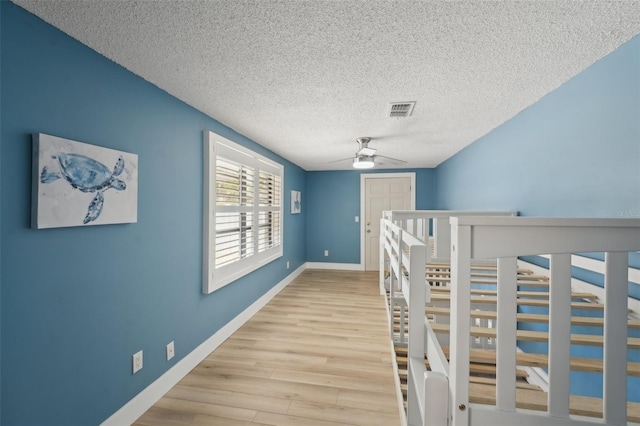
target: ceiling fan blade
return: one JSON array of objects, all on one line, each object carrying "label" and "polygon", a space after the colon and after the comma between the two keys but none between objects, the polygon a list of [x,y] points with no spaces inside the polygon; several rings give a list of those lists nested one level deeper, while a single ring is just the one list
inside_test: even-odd
[{"label": "ceiling fan blade", "polygon": [[393,164],[402,165],[407,163],[407,161],[402,160],[394,158],[381,155],[376,155],[375,158],[383,158],[387,160],[388,161],[384,161],[384,163],[389,163]]},{"label": "ceiling fan blade", "polygon": [[350,157],[346,158],[330,161],[323,163],[324,164],[328,164],[340,162],[350,160],[352,161],[354,157]]}]

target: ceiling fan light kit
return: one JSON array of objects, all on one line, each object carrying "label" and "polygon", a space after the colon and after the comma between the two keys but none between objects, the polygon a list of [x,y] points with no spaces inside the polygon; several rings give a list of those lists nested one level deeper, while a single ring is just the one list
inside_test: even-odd
[{"label": "ceiling fan light kit", "polygon": [[370,148],[369,149],[368,144],[371,138],[365,137],[355,139],[359,146],[359,149],[356,153],[356,155],[353,160],[353,167],[357,169],[366,169],[374,167],[374,161],[373,156],[376,152],[376,149]]},{"label": "ceiling fan light kit", "polygon": [[333,161],[330,163],[340,162],[350,160],[352,160],[353,169],[367,169],[372,168],[378,165],[392,164],[400,166],[406,164],[406,161],[393,158],[377,154],[377,150],[374,148],[370,148],[368,145],[372,138],[368,137],[361,137],[356,139],[358,146],[358,150],[353,157],[351,157]]},{"label": "ceiling fan light kit", "polygon": [[374,162],[372,157],[371,156],[361,155],[363,156],[358,156],[353,159],[353,167],[357,169],[364,169],[373,168],[374,166]]}]

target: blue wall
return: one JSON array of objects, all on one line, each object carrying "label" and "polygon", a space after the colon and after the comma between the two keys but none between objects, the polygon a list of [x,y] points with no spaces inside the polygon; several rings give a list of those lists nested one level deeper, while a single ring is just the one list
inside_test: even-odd
[{"label": "blue wall", "polygon": [[630,41],[513,118],[437,167],[438,207],[446,209],[506,209],[519,211],[521,215],[550,216],[601,217],[640,216],[640,35]]},{"label": "blue wall", "polygon": [[[2,238],[0,238],[0,384],[2,384],[2,254]],[[2,53],[2,7],[0,7],[0,130],[2,129]],[[2,176],[2,132],[0,131],[0,176]],[[2,224],[2,186],[0,183],[0,224]],[[2,386],[0,385],[0,423],[2,422]]]},{"label": "blue wall", "polygon": [[[640,35],[596,63],[518,115],[446,161],[437,168],[437,204],[440,209],[457,209],[518,210],[521,215],[540,216],[613,217],[640,217]],[[602,374],[571,372],[571,390],[575,395],[602,396]],[[572,356],[601,357],[602,349],[584,346],[572,346]],[[640,401],[640,379],[628,378],[629,400]],[[547,353],[547,344],[520,342],[521,348],[528,352]],[[572,332],[601,334],[603,329],[574,327]],[[522,329],[546,330],[546,326],[538,324],[519,324]],[[640,351],[629,351],[629,360],[636,362],[640,359]],[[638,266],[638,256],[630,256],[631,265]],[[545,313],[533,308],[521,308],[522,311]],[[631,293],[637,295],[637,286],[630,285]],[[575,315],[592,315],[584,312]]]},{"label": "blue wall", "polygon": [[[416,209],[435,209],[436,192],[435,183],[435,169],[404,169],[402,170],[349,171],[335,171],[307,172],[307,194],[303,198],[303,207],[307,212],[307,260],[311,262],[327,262],[360,264],[360,223],[355,223],[355,216],[360,216],[360,174],[374,173],[416,172]],[[329,256],[324,257],[324,250],[329,250]]]},{"label": "blue wall", "polygon": [[[285,203],[292,188],[306,192],[304,171],[181,102],[67,36],[11,3],[0,1],[1,21],[1,197],[1,319],[2,423],[6,425],[87,425],[100,423],[305,261],[306,214],[291,216],[286,209],[284,228],[284,256],[250,275],[208,296],[202,295],[202,130],[211,130],[285,164]],[[139,154],[138,224],[38,230],[30,230],[31,136],[36,131]],[[145,367],[136,375],[131,375],[132,354],[143,349]],[[175,339],[176,357],[168,363],[165,359],[165,345]],[[286,261],[292,262],[288,272]]]},{"label": "blue wall", "polygon": [[[142,80],[12,4],[0,1],[0,195],[0,325],[1,419],[4,424],[88,425],[101,422],[305,261],[349,263],[360,262],[359,226],[353,218],[360,214],[360,172],[306,172]],[[403,170],[417,172],[417,209],[515,209],[526,215],[569,216],[640,216],[640,38],[636,38],[435,169]],[[285,164],[285,206],[289,206],[289,190],[302,191],[302,215],[285,214],[284,257],[208,296],[201,295],[202,187],[202,130],[211,130]],[[139,207],[137,224],[42,230],[30,230],[31,132],[42,132],[139,154]],[[131,355],[142,348],[145,353],[144,370],[131,376]],[[166,363],[163,349],[171,339],[176,341],[176,359]]]},{"label": "blue wall", "polygon": [[[0,177],[2,174],[2,131],[1,133],[2,125],[2,104],[1,100],[2,96],[2,53],[2,7],[0,7]],[[2,344],[1,346],[2,314],[2,300],[1,296],[2,292],[2,238],[0,238],[0,384],[2,383],[1,366],[1,352]],[[0,183],[0,225],[2,222],[2,186]],[[1,384],[0,387],[0,423],[1,421],[1,415],[2,411],[1,406]]]}]

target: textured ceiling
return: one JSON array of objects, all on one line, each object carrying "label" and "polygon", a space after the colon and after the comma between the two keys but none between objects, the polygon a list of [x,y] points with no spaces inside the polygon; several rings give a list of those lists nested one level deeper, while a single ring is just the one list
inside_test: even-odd
[{"label": "textured ceiling", "polygon": [[[351,161],[327,163],[355,155],[357,137],[369,136],[380,154],[408,161],[404,167],[433,167],[509,119],[640,32],[640,1],[434,1],[346,0],[342,1],[262,0],[160,1],[12,0],[39,17],[174,96],[308,170],[350,169]],[[386,118],[390,101],[417,101],[411,118]]]}]

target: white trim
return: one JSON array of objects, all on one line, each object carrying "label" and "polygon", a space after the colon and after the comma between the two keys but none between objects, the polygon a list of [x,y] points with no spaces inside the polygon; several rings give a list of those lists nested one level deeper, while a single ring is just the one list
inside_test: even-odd
[{"label": "white trim", "polygon": [[468,409],[474,425],[507,425],[530,426],[550,425],[557,426],[593,426],[606,424],[600,419],[575,415],[571,415],[565,418],[547,416],[546,412],[523,409],[519,408],[514,411],[500,411],[489,405],[470,403]]},{"label": "white trim", "polygon": [[[526,380],[528,383],[533,384],[538,386],[545,392],[549,392],[548,379],[548,374],[542,368],[538,367],[533,367],[517,366],[521,369],[528,373]],[[520,347],[516,346],[517,353],[525,353]]]},{"label": "white trim", "polygon": [[364,219],[366,211],[365,200],[365,191],[366,179],[402,178],[410,177],[410,200],[411,204],[409,210],[415,210],[416,198],[416,172],[401,172],[399,173],[362,173],[360,176],[360,264],[361,270],[365,270],[365,232]]},{"label": "white trim", "polygon": [[111,426],[128,425],[134,422],[151,407],[167,392],[173,387],[214,350],[219,346],[274,297],[307,268],[307,264],[303,264],[238,315],[182,359],[103,422],[100,426]]},{"label": "white trim", "polygon": [[[586,292],[591,293],[597,296],[597,301],[601,303],[605,300],[605,292],[604,288],[572,277],[571,282],[572,291],[579,292]],[[628,309],[632,310],[628,314],[629,318],[634,319],[640,319],[640,300],[631,297],[627,297]],[[549,270],[545,268],[522,260],[518,260],[520,266],[529,269],[538,275],[549,275]],[[604,262],[588,258],[582,256],[572,255],[572,266],[576,266],[596,272],[600,272],[600,270],[586,266],[586,264],[581,262],[580,259],[588,259],[603,265]],[[633,278],[634,270],[633,268],[629,268],[629,281]],[[540,255],[540,257],[548,258],[548,255]]]},{"label": "white trim", "polygon": [[320,262],[306,262],[306,269],[314,269],[337,270],[360,271],[364,270],[363,266],[359,264],[349,263],[342,263]]},{"label": "white trim", "polygon": [[[605,265],[604,261],[583,256],[579,255],[572,255],[571,260],[572,266],[578,267],[602,274],[606,273],[605,272]],[[640,269],[636,269],[628,266],[628,281],[636,284],[640,284]]]},{"label": "white trim", "polygon": [[[203,188],[203,279],[202,288],[203,294],[209,294],[218,289],[269,263],[283,255],[284,199],[284,188],[285,178],[283,165],[213,132],[205,130],[203,134],[204,143],[203,160],[204,167]],[[216,248],[216,213],[231,213],[248,212],[252,213],[252,227],[254,231],[252,236],[253,252],[245,257],[223,266],[216,266],[214,253]],[[239,165],[247,166],[253,170],[255,181],[251,197],[252,203],[247,206],[225,206],[216,204],[217,191],[216,187],[217,165],[220,157]],[[279,212],[279,240],[276,245],[260,250],[259,238],[260,234],[259,229],[260,214],[267,211]],[[259,177],[261,172],[272,174],[276,178],[280,177],[280,200],[279,205],[264,206],[259,203],[260,193]]]}]

